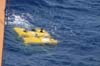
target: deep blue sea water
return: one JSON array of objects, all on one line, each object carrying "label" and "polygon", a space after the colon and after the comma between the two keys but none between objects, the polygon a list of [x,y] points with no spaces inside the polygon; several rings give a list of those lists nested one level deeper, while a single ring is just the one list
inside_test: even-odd
[{"label": "deep blue sea water", "polygon": [[[6,11],[6,23],[9,24],[5,26],[5,38],[3,56],[3,66],[100,66],[100,0],[7,0]],[[41,27],[45,29],[56,39],[60,41],[60,43],[56,46],[38,46],[40,45],[35,46],[33,45],[25,46],[23,42],[16,34],[13,29],[14,26],[20,26],[25,28],[30,29],[34,27]],[[18,22],[21,23],[23,24],[18,24]]]}]

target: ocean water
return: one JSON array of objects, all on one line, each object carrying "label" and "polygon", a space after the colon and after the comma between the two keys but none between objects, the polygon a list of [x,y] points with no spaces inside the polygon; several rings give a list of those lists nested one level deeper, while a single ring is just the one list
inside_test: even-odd
[{"label": "ocean water", "polygon": [[[6,11],[6,23],[7,23],[5,27],[4,47],[3,56],[3,66],[100,66],[100,0],[7,0]],[[36,27],[40,27],[45,29],[56,39],[60,41],[57,46],[46,46],[48,45],[42,46],[39,45],[35,46],[33,45],[25,46],[23,42],[16,34],[13,29],[14,26],[20,26],[29,29]]]}]

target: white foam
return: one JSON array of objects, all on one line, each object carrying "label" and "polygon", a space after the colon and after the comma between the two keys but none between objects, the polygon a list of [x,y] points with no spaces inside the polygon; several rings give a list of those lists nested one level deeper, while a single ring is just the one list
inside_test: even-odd
[{"label": "white foam", "polygon": [[9,18],[8,16],[8,21],[4,23],[7,25],[18,26],[27,28],[31,28],[31,23],[30,25],[29,21],[24,18],[25,16],[23,18],[23,13],[22,15],[17,15],[15,14],[11,15]]}]

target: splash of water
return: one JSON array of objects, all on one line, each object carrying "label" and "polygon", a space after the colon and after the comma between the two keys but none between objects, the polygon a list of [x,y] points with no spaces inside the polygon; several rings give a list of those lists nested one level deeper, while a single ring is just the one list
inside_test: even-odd
[{"label": "splash of water", "polygon": [[25,28],[30,29],[32,25],[30,23],[26,18],[25,20],[23,13],[22,15],[18,15],[14,14],[10,16],[9,16],[7,20],[5,21],[8,21],[4,23],[7,25],[14,26]]}]

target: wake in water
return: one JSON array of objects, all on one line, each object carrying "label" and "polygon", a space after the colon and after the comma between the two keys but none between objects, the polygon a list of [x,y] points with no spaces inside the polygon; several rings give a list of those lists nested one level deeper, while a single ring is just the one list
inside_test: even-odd
[{"label": "wake in water", "polygon": [[27,19],[27,17],[31,17],[31,15],[29,14],[24,14],[24,13],[20,15],[16,14],[13,14],[8,17],[7,16],[6,24],[7,26],[20,27],[28,29],[30,29],[34,27],[36,27],[36,26],[31,24]]}]

